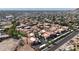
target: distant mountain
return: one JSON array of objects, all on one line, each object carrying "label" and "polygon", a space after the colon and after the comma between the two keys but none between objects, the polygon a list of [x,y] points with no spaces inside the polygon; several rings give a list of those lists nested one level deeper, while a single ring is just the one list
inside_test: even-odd
[{"label": "distant mountain", "polygon": [[79,14],[79,8],[76,9],[71,12]]}]

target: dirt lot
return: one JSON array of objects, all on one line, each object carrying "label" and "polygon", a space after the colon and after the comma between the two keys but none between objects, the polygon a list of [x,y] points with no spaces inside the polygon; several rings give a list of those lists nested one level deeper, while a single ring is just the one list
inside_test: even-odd
[{"label": "dirt lot", "polygon": [[28,45],[24,45],[24,46],[19,48],[19,49],[16,50],[18,51],[33,51],[35,50]]},{"label": "dirt lot", "polygon": [[11,38],[8,39],[1,42],[0,43],[0,51],[13,51],[17,48],[19,41],[20,40],[15,40]]}]

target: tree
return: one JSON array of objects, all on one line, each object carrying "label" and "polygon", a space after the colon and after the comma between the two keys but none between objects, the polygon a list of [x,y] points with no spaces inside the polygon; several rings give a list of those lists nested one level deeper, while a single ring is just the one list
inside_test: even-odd
[{"label": "tree", "polygon": [[25,34],[21,32],[16,30],[16,23],[17,25],[16,21],[12,21],[12,26],[10,28],[6,29],[5,28],[6,33],[10,35],[12,37],[18,39],[22,37],[23,36],[25,36]]}]

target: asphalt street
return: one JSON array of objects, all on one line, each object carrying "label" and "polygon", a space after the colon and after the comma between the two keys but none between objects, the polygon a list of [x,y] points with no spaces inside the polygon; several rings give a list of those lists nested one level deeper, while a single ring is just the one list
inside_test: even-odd
[{"label": "asphalt street", "polygon": [[54,51],[55,50],[68,41],[72,38],[79,33],[79,31],[77,30],[75,31],[74,31],[68,35],[66,37],[62,38],[62,40],[58,42],[56,42],[56,45],[53,45],[49,48],[44,51]]}]

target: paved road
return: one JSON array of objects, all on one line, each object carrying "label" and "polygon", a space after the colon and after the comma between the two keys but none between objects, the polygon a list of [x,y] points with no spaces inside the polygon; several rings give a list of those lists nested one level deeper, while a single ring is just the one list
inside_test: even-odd
[{"label": "paved road", "polygon": [[72,38],[79,33],[79,31],[77,30],[73,32],[62,39],[61,41],[57,42],[57,45],[53,45],[53,46],[47,49],[47,51],[54,51],[55,50],[65,43]]}]

